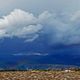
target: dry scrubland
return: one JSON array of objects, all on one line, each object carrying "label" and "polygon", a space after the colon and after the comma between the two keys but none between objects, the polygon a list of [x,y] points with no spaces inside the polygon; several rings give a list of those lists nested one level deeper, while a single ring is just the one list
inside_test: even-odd
[{"label": "dry scrubland", "polygon": [[80,71],[72,71],[68,72],[62,71],[40,71],[35,70],[31,71],[6,71],[0,72],[0,80],[80,80]]}]

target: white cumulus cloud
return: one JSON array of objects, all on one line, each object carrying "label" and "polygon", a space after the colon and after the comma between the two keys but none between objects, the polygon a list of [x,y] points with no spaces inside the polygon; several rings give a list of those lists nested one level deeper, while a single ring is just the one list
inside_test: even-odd
[{"label": "white cumulus cloud", "polygon": [[32,14],[19,9],[16,9],[8,15],[7,16],[3,16],[2,20],[1,18],[0,21],[0,38],[9,37],[16,37],[25,38],[29,41],[30,39],[30,41],[36,39],[38,35],[37,32],[41,30],[42,29],[42,25],[37,23],[37,18]]}]

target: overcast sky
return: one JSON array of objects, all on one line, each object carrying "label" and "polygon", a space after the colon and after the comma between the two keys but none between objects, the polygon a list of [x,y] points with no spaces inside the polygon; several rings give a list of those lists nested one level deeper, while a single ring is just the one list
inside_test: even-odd
[{"label": "overcast sky", "polygon": [[70,12],[75,11],[80,9],[80,0],[10,0],[4,1],[6,0],[0,0],[0,12],[3,13],[8,13],[14,9],[18,8],[16,9],[22,9],[27,11],[36,13],[40,13],[46,10],[50,11],[54,11],[61,12],[59,11]]},{"label": "overcast sky", "polygon": [[[80,25],[80,0],[5,0],[0,0],[0,32],[0,39],[9,38],[11,38],[9,39],[16,37],[14,38],[24,39],[23,43],[24,42],[26,43],[30,43],[32,44],[36,42],[36,44],[37,44],[41,43],[42,45],[45,44],[41,40],[45,39],[44,40],[45,42],[50,45],[62,44],[69,45],[76,44],[80,44]],[[37,42],[36,40],[40,40],[41,42]],[[25,47],[24,45],[23,47]]]}]

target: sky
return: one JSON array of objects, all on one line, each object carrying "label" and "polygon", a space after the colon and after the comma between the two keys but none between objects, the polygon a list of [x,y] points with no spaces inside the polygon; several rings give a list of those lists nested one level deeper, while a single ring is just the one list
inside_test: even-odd
[{"label": "sky", "polygon": [[0,0],[0,9],[1,13],[6,14],[10,12],[15,9],[21,9],[29,12],[36,13],[34,14],[39,13],[37,14],[44,12],[46,10],[54,12],[52,11],[62,12],[60,11],[69,12],[73,12],[79,10],[80,5],[80,1],[78,0],[46,0],[48,1],[44,0],[45,1],[41,0],[10,0],[4,1],[6,0]]},{"label": "sky", "polygon": [[56,54],[56,55],[60,54],[58,55],[80,55],[80,18],[80,0],[10,0],[4,1],[6,0],[0,0],[0,54],[9,54],[15,56],[23,56],[21,55],[28,56],[34,56],[32,55],[41,56],[45,56],[48,60],[48,57],[47,56]]}]

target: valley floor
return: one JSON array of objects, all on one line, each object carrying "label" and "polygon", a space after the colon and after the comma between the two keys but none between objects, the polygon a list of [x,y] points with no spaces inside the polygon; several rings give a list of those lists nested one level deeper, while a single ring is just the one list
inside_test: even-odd
[{"label": "valley floor", "polygon": [[72,71],[68,72],[64,71],[43,71],[34,70],[30,71],[1,71],[0,74],[0,80],[80,80],[80,71]]}]

